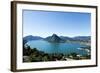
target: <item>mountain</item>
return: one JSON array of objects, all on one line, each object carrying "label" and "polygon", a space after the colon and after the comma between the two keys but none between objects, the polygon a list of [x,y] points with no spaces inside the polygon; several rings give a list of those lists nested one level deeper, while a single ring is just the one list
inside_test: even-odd
[{"label": "mountain", "polygon": [[60,38],[67,41],[67,40],[70,41],[90,41],[91,39],[91,37],[89,36],[78,36],[74,37],[70,38],[72,37],[60,36]]},{"label": "mountain", "polygon": [[83,41],[90,41],[91,40],[91,36],[76,36],[78,37],[74,37],[73,39]]},{"label": "mountain", "polygon": [[70,42],[74,42],[72,41],[77,42],[81,42],[79,41],[84,42],[90,42],[91,38],[91,36],[81,36],[71,37],[63,36],[59,36],[55,34],[52,34],[54,35],[44,38],[38,36],[34,36],[30,35],[23,38],[23,44],[27,43],[29,41],[36,40],[45,39],[43,40],[48,41],[54,43],[63,43],[69,41]]},{"label": "mountain", "polygon": [[60,36],[60,38],[64,40],[68,40],[73,41],[75,39],[65,36]]},{"label": "mountain", "polygon": [[53,34],[53,35],[46,38],[44,39],[47,41],[55,43],[65,42],[66,41],[60,38],[60,37],[55,34]]},{"label": "mountain", "polygon": [[44,39],[42,37],[29,35],[30,36],[27,36],[23,38],[23,42],[24,44],[28,42],[28,41],[37,40]]}]

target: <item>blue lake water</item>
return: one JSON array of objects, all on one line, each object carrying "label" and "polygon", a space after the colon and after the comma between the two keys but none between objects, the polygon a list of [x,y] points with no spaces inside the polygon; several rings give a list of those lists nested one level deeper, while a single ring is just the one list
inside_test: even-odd
[{"label": "blue lake water", "polygon": [[77,49],[79,48],[84,46],[85,45],[81,45],[77,43],[51,43],[47,41],[41,40],[32,40],[34,41],[30,41],[25,44],[27,44],[32,48],[36,48],[40,51],[44,51],[46,53],[58,53],[69,54],[74,52],[80,54],[80,55],[84,55],[88,53],[84,50]]}]

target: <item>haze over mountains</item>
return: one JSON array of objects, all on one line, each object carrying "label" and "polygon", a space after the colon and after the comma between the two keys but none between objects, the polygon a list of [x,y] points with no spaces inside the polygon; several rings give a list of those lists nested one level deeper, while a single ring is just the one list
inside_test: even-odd
[{"label": "haze over mountains", "polygon": [[45,38],[43,38],[39,36],[34,36],[30,35],[23,38],[23,42],[24,44],[28,42],[28,41],[37,40],[41,40],[41,39],[49,42],[56,43],[60,43],[69,41],[73,42],[71,41],[80,41],[87,42],[91,40],[91,37],[89,36],[77,36],[72,38],[72,37],[63,36],[59,36],[55,34],[51,35],[53,36],[49,36]]}]

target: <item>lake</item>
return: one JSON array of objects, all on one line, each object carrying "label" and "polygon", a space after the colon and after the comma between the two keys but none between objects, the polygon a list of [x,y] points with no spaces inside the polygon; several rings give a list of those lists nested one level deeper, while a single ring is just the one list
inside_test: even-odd
[{"label": "lake", "polygon": [[85,55],[89,53],[84,50],[81,50],[77,48],[83,47],[86,45],[82,45],[78,43],[51,43],[47,41],[43,40],[32,40],[34,41],[30,41],[25,44],[27,44],[32,48],[36,48],[40,51],[44,51],[46,53],[59,53],[68,54],[73,53],[73,52],[81,55]]}]

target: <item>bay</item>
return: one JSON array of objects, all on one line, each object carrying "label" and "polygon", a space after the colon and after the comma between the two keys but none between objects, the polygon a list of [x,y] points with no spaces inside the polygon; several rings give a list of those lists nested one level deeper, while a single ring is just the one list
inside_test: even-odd
[{"label": "bay", "polygon": [[42,51],[46,53],[52,54],[53,53],[58,53],[59,54],[60,53],[65,54],[76,53],[81,55],[85,55],[89,53],[87,51],[78,49],[78,48],[83,47],[86,45],[82,45],[78,43],[53,43],[43,40],[32,40],[34,41],[30,41],[26,43],[28,45],[32,48],[36,48],[40,51]]}]

